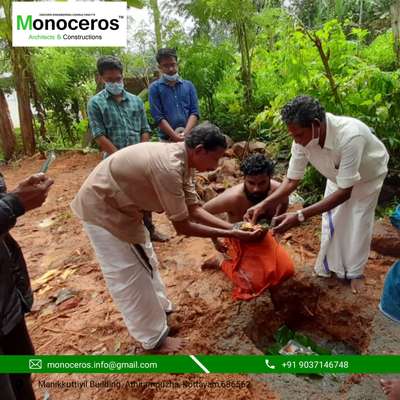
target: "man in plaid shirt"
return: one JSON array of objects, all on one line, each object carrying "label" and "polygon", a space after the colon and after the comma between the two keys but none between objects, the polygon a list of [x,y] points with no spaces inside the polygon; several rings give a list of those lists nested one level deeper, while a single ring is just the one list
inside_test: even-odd
[{"label": "man in plaid shirt", "polygon": [[[123,66],[119,59],[113,56],[105,56],[100,58],[97,63],[97,67],[98,73],[104,85],[104,89],[90,99],[88,103],[88,115],[91,132],[94,139],[99,146],[105,157],[125,147],[150,140],[150,127],[148,123],[143,103],[140,98],[128,92],[124,88],[123,77]],[[144,222],[150,233],[151,240],[156,241],[165,241],[169,239],[166,236],[156,231],[152,222],[151,213],[144,213]]]}]

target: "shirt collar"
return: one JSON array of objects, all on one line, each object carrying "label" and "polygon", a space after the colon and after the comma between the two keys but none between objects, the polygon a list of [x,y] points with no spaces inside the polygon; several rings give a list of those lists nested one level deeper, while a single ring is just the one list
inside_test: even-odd
[{"label": "shirt collar", "polygon": [[330,149],[330,150],[334,149],[335,137],[335,130],[333,118],[332,114],[328,113],[326,113],[326,135],[325,139],[324,148]]},{"label": "shirt collar", "polygon": [[[166,85],[171,86],[168,83],[168,82],[164,77],[163,75],[160,79],[160,82]],[[183,83],[183,81],[181,77],[179,75],[177,82],[178,83]]]}]

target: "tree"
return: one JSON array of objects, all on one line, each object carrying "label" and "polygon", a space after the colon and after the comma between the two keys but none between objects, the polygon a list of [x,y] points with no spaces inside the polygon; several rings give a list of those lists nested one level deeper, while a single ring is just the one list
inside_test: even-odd
[{"label": "tree", "polygon": [[34,79],[30,68],[31,62],[31,55],[28,48],[12,46],[12,31],[11,0],[0,0],[3,7],[5,18],[1,20],[1,26],[0,33],[2,38],[6,41],[8,50],[10,55],[11,64],[17,96],[20,121],[21,134],[23,143],[24,153],[31,155],[35,152],[35,139],[33,123],[33,116],[30,103],[30,82]]},{"label": "tree", "polygon": [[231,30],[236,40],[240,55],[240,76],[244,93],[244,104],[247,112],[253,111],[253,87],[254,85],[252,73],[252,52],[255,41],[256,27],[254,22],[254,18],[258,12],[262,11],[266,5],[265,1],[258,0],[254,1],[250,0],[196,0],[186,1],[176,0],[175,3],[184,14],[189,15],[196,19],[199,25],[210,24],[210,21],[217,24],[225,24],[227,28]]},{"label": "tree", "polygon": [[0,142],[3,155],[6,161],[12,158],[16,150],[16,140],[15,133],[9,109],[8,103],[5,96],[6,94],[11,93],[14,88],[14,84],[10,70],[10,64],[7,50],[4,41],[0,41],[4,48],[0,50],[0,76],[1,74],[0,83]]},{"label": "tree", "polygon": [[394,49],[398,65],[399,67],[400,65],[400,0],[396,0],[390,7],[392,23],[392,27],[394,39]]},{"label": "tree", "polygon": [[7,161],[13,157],[16,147],[16,140],[13,125],[11,118],[7,101],[3,89],[0,88],[0,140],[3,153],[5,160]]},{"label": "tree", "polygon": [[38,49],[32,59],[38,87],[38,93],[48,111],[46,121],[51,128],[48,140],[55,142],[62,140],[62,145],[72,144],[79,134],[74,127],[80,123],[81,116],[85,115],[86,105],[90,95],[95,92],[95,85],[93,81],[96,70],[96,58],[104,53],[109,54],[111,49],[85,48],[47,48]]},{"label": "tree", "polygon": [[329,61],[330,57],[330,50],[325,50],[321,39],[316,32],[308,30],[304,25],[302,28],[304,32],[307,36],[310,39],[317,49],[325,71],[325,75],[329,82],[333,96],[334,96],[336,104],[338,104],[342,109],[342,103],[339,95],[338,86],[333,75],[330,65]]},{"label": "tree", "polygon": [[153,17],[154,21],[154,29],[156,40],[156,44],[157,50],[161,48],[162,46],[161,26],[161,22],[160,11],[157,0],[149,0],[149,6],[152,12]]},{"label": "tree", "polygon": [[326,0],[322,1],[318,0],[291,0],[287,6],[291,14],[299,18],[307,28],[319,28],[326,22],[335,18],[341,22],[348,20],[353,28],[355,26],[366,28],[370,31],[371,40],[379,34],[384,32],[388,27],[389,7],[392,0]]},{"label": "tree", "polygon": [[142,22],[133,33],[132,40],[135,44],[136,49],[135,54],[127,53],[122,56],[122,59],[125,70],[125,76],[133,76],[144,79],[147,88],[153,78],[156,67],[154,53],[154,44],[152,32],[147,25]]},{"label": "tree", "polygon": [[28,50],[24,48],[16,48],[11,51],[11,57],[13,69],[13,73],[15,80],[15,87],[17,95],[19,115],[20,119],[20,126],[24,151],[25,154],[32,155],[34,154],[36,145],[33,124],[33,116],[31,108],[30,99],[29,77],[27,65],[29,56]]},{"label": "tree", "polygon": [[217,46],[212,43],[206,38],[197,39],[194,44],[184,51],[183,56],[183,62],[182,71],[185,77],[191,80],[196,88],[200,98],[204,99],[206,114],[205,118],[212,120],[215,108],[215,94],[228,66],[235,62],[233,55],[233,46],[229,43],[224,43]]}]

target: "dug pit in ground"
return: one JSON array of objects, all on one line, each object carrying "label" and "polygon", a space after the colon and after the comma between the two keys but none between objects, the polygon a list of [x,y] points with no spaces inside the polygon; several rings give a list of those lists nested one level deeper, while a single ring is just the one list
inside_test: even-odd
[{"label": "dug pit in ground", "polygon": [[[293,330],[313,333],[321,338],[330,339],[344,343],[351,353],[363,353],[367,348],[370,340],[371,324],[377,311],[375,307],[365,306],[369,297],[367,290],[358,297],[352,294],[346,282],[342,282],[334,278],[328,279],[322,279],[312,275],[312,266],[297,268],[296,275],[279,286],[251,301],[239,303],[237,315],[232,317],[231,324],[235,332],[243,331],[259,350],[264,353],[269,345],[273,343],[273,335],[282,325],[286,325]],[[230,349],[229,340],[224,339],[222,346]]]}]

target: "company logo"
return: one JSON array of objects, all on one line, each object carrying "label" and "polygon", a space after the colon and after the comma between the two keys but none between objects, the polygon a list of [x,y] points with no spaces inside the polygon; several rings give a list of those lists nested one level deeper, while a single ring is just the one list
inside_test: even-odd
[{"label": "company logo", "polygon": [[127,8],[125,2],[75,2],[71,3],[47,2],[13,2],[13,46],[35,46],[65,47],[108,46],[125,47],[127,39]]},{"label": "company logo", "polygon": [[67,30],[65,29],[74,30],[80,29],[81,30],[96,30],[94,29],[106,30],[110,29],[115,30],[119,29],[119,21],[116,19],[109,20],[105,19],[96,20],[98,19],[84,19],[78,20],[73,18],[69,20],[63,19],[33,19],[32,15],[25,16],[25,21],[23,16],[17,14],[17,29],[27,30],[25,29],[34,30]]}]

